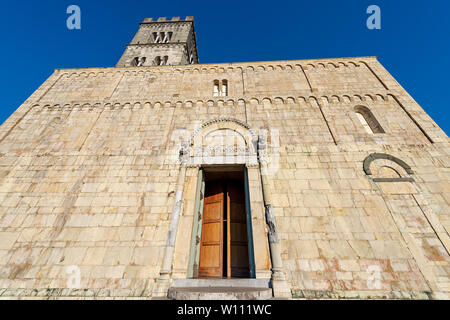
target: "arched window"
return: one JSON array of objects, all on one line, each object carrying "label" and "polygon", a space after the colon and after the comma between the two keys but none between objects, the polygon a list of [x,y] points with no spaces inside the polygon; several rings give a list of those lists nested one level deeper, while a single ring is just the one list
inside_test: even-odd
[{"label": "arched window", "polygon": [[228,81],[226,80],[222,80],[220,83],[219,80],[214,80],[213,95],[214,97],[223,96],[228,96]]},{"label": "arched window", "polygon": [[220,95],[219,86],[219,80],[214,80],[213,95],[215,97],[221,96]]},{"label": "arched window", "polygon": [[154,65],[161,65],[161,57],[160,56],[156,56],[154,60]]},{"label": "arched window", "polygon": [[144,57],[136,57],[132,60],[131,65],[134,66],[143,66],[146,60],[146,58]]},{"label": "arched window", "polygon": [[159,41],[159,36],[157,32],[153,32],[153,41],[154,43],[158,43]]},{"label": "arched window", "polygon": [[222,89],[221,96],[228,96],[228,81],[226,80],[222,80]]},{"label": "arched window", "polygon": [[385,133],[385,132],[370,110],[367,107],[363,106],[357,106],[356,105],[355,110],[356,115],[361,123],[365,129],[367,133],[371,134],[378,133]]}]

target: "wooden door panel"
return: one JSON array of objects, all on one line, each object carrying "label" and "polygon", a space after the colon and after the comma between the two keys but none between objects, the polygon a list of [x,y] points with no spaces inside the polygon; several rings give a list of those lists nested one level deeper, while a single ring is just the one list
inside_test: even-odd
[{"label": "wooden door panel", "polygon": [[216,246],[211,246],[205,245],[207,246],[203,246],[202,251],[200,255],[200,257],[202,260],[202,267],[209,268],[220,268],[220,260],[218,254],[218,252]]},{"label": "wooden door panel", "polygon": [[218,239],[217,234],[218,236],[221,232],[221,227],[222,227],[220,223],[205,223],[203,227],[203,231],[202,242],[205,245],[210,245],[208,246],[215,245],[220,245],[220,239]]},{"label": "wooden door panel", "polygon": [[223,195],[219,195],[221,197],[217,196],[211,197],[215,199],[208,199],[208,201],[205,201],[204,211],[204,215],[203,218],[205,222],[213,222],[220,221],[222,217],[223,203],[222,204]]},{"label": "wooden door panel", "polygon": [[222,225],[224,205],[224,195],[223,188],[218,185],[209,186],[205,192],[202,232],[200,250],[199,268],[198,275],[200,277],[222,277],[223,267],[223,229]]}]

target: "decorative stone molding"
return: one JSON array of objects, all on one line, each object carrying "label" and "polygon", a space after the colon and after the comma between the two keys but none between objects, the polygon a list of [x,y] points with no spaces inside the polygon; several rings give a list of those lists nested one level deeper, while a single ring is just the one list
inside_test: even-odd
[{"label": "decorative stone molding", "polygon": [[[238,107],[246,104],[250,107],[264,104],[265,103],[269,105],[278,106],[282,105],[288,108],[294,108],[298,105],[311,105],[312,101],[320,101],[325,102],[329,105],[342,103],[347,104],[366,102],[366,103],[381,102],[383,103],[389,100],[390,95],[384,95],[380,93],[362,93],[358,94],[346,94],[314,95],[294,96],[290,95],[282,96],[268,96],[256,97],[252,96],[242,97],[229,97],[226,99],[207,96],[195,99],[189,98],[181,100],[177,99],[170,100],[160,99],[158,96],[153,99],[127,100],[107,99],[100,101],[92,101],[92,99],[87,99],[83,106],[92,105],[96,107],[104,106],[113,109],[122,109],[125,105],[130,104],[133,110],[149,107],[153,108],[158,107],[178,107],[185,108],[206,107],[209,103],[213,106],[221,104],[225,107]],[[33,104],[33,108],[38,108],[43,106],[47,106],[52,109],[58,106],[65,109],[73,107],[75,103],[67,103],[67,100],[61,101],[47,101],[45,100],[40,103]],[[237,121],[241,126],[244,122],[231,118],[218,118],[210,121]],[[83,99],[77,99],[78,103]]]},{"label": "decorative stone molding", "polygon": [[401,166],[408,174],[414,174],[414,173],[409,165],[404,162],[404,161],[393,156],[388,154],[380,153],[373,153],[366,158],[363,163],[363,169],[367,176],[368,175],[372,175],[372,172],[370,168],[371,163],[375,160],[380,159],[389,160],[394,162]]}]

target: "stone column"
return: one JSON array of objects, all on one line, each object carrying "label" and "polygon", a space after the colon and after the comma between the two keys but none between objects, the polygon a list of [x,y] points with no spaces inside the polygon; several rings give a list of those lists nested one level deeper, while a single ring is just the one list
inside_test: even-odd
[{"label": "stone column", "polygon": [[153,291],[153,296],[166,296],[170,286],[172,269],[175,247],[175,245],[181,211],[183,196],[184,183],[186,174],[186,167],[184,159],[183,147],[180,153],[180,169],[176,185],[174,201],[170,218],[170,222],[168,236],[166,243],[163,262],[159,277],[156,281],[155,287]]},{"label": "stone column", "polygon": [[274,213],[272,198],[272,189],[269,180],[269,176],[266,155],[266,147],[265,140],[260,136],[258,143],[258,153],[260,165],[263,196],[264,200],[266,220],[268,227],[268,235],[272,266],[272,284],[274,297],[279,298],[290,298],[292,297],[289,284],[286,280],[281,257],[281,252]]}]

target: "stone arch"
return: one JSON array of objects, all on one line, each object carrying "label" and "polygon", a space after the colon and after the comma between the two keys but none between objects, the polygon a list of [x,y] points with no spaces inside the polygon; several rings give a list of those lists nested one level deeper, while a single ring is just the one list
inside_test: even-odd
[{"label": "stone arch", "polygon": [[204,123],[192,133],[189,142],[190,147],[195,145],[196,138],[208,135],[210,132],[220,129],[229,129],[234,131],[238,133],[245,138],[246,142],[249,146],[257,141],[258,137],[255,131],[246,123],[240,120],[233,118],[225,117],[227,118],[218,118],[208,121]]},{"label": "stone arch", "polygon": [[334,67],[334,68],[338,68],[338,67],[335,63],[331,62],[328,62],[327,65],[329,65],[330,67],[330,65]]},{"label": "stone arch", "polygon": [[356,94],[353,96],[353,100],[356,101],[363,101],[362,97],[360,95]]},{"label": "stone arch", "polygon": [[329,104],[329,100],[328,96],[321,96],[319,99],[325,104],[323,105],[327,105]]},{"label": "stone arch", "polygon": [[257,134],[250,128],[248,124],[234,118],[225,117],[211,120],[204,123],[193,132],[189,141],[183,142],[180,151],[180,156],[184,158],[188,163],[197,165],[206,164],[257,164],[258,160],[257,156],[258,140]]},{"label": "stone arch", "polygon": [[146,108],[151,108],[152,106],[151,102],[146,101],[146,102],[143,103],[143,107]]},{"label": "stone arch", "polygon": [[259,105],[260,102],[259,101],[257,98],[252,98],[249,100],[249,104],[252,105],[256,106]]},{"label": "stone arch", "polygon": [[294,97],[289,96],[289,97],[286,98],[286,103],[289,104],[295,104],[295,100],[296,101]]},{"label": "stone arch", "polygon": [[304,105],[306,105],[308,100],[307,99],[307,98],[303,96],[299,96],[298,99],[298,103]]},{"label": "stone arch", "polygon": [[316,106],[318,106],[319,102],[317,98],[314,96],[310,96],[307,101],[309,105]]},{"label": "stone arch", "polygon": [[331,102],[334,103],[339,103],[341,99],[340,98],[338,95],[335,95],[331,96]]},{"label": "stone arch", "polygon": [[275,97],[274,99],[274,103],[275,105],[279,105],[284,104],[284,99],[280,97]]},{"label": "stone arch", "polygon": [[[414,173],[411,168],[407,163],[400,159],[391,155],[383,153],[375,153],[371,154],[367,157],[366,158],[363,163],[363,169],[366,174],[367,175],[371,176],[372,175],[371,164],[376,160],[387,160],[392,162],[396,164],[404,170],[406,174],[414,174]],[[396,169],[391,166],[388,167],[390,167],[397,172],[401,177],[401,174]]]},{"label": "stone arch", "polygon": [[272,100],[269,98],[264,98],[261,103],[262,105],[268,107],[272,105]]}]

